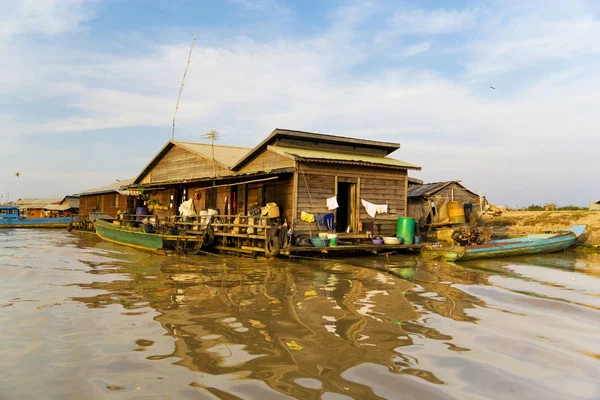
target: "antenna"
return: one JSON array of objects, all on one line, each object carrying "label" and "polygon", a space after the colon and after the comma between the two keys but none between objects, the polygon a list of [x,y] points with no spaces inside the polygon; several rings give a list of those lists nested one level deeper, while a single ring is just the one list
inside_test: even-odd
[{"label": "antenna", "polygon": [[220,133],[213,129],[206,133],[202,135],[202,139],[209,139],[211,142],[212,151],[213,167],[213,176],[216,177],[216,169],[214,153],[214,141],[218,140],[220,137]]},{"label": "antenna", "polygon": [[173,121],[172,128],[172,140],[174,139],[175,125],[176,116],[178,111],[180,98],[184,87],[184,84],[189,65],[191,61],[191,57],[195,42],[196,38],[195,36],[194,36],[192,44],[190,50],[185,70],[183,76],[176,104]]}]

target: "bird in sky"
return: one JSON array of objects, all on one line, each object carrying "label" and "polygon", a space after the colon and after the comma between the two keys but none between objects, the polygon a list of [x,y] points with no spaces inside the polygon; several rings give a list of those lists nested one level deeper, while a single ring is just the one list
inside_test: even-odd
[{"label": "bird in sky", "polygon": [[18,172],[17,171],[15,175],[18,179],[20,177],[20,173]]},{"label": "bird in sky", "polygon": [[489,87],[494,90],[496,89],[496,88],[492,86]]}]

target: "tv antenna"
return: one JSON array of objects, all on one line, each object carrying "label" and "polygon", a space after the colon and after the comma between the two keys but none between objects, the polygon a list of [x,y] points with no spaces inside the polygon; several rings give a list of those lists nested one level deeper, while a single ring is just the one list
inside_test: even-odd
[{"label": "tv antenna", "polygon": [[177,112],[178,111],[180,98],[184,87],[184,84],[189,65],[191,61],[192,52],[195,44],[196,37],[194,36],[192,44],[190,50],[185,70],[183,76],[176,104],[173,121],[172,128],[172,139],[170,140],[174,140],[175,124]]},{"label": "tv antenna", "polygon": [[213,176],[216,177],[216,168],[215,159],[214,146],[214,142],[220,138],[220,133],[213,129],[206,133],[201,136],[202,139],[209,139],[211,143],[212,150],[213,170]]}]

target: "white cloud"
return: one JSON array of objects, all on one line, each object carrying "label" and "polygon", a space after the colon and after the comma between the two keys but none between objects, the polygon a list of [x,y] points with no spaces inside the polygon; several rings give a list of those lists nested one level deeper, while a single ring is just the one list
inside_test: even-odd
[{"label": "white cloud", "polygon": [[76,28],[83,22],[89,19],[89,15],[84,9],[84,0],[3,0],[3,11],[0,17],[0,38],[6,38],[15,35],[30,33],[49,35],[56,35]]},{"label": "white cloud", "polygon": [[402,57],[412,57],[426,52],[430,50],[432,46],[431,42],[421,42],[419,43],[413,44],[406,47],[400,51],[399,55]]},{"label": "white cloud", "polygon": [[[457,50],[457,56],[468,60],[466,78],[461,74],[447,75],[443,65],[436,70],[410,65],[410,56],[439,49],[432,39],[394,48],[405,60],[382,68],[366,44],[370,38],[357,39],[357,30],[380,10],[370,4],[354,4],[333,15],[330,28],[322,35],[297,39],[277,38],[266,43],[240,37],[209,44],[199,41],[193,54],[177,120],[177,138],[199,141],[200,134],[213,127],[221,132],[223,144],[253,146],[276,127],[305,130],[400,142],[402,146],[396,157],[424,167],[417,176],[431,181],[461,179],[474,190],[482,189],[491,201],[509,204],[554,201],[585,204],[592,194],[587,179],[596,166],[592,149],[600,143],[596,136],[596,105],[600,103],[599,60],[585,51],[586,44],[568,42],[597,29],[595,21],[578,13],[558,22],[536,21],[521,12],[515,16],[507,10],[499,20],[523,31],[540,33],[521,37],[508,28],[492,30],[496,22],[486,20],[478,38]],[[25,121],[1,116],[0,137],[87,132],[102,129],[124,129],[137,126],[165,128],[165,141],[169,136],[175,103],[190,43],[175,43],[152,46],[147,53],[114,55],[92,52],[57,51],[40,45],[25,50],[11,44],[12,53],[26,58],[17,65],[0,62],[20,79],[0,82],[0,88],[7,93],[32,96],[38,93],[45,100],[68,110],[62,117],[49,116]],[[398,26],[396,33],[441,34],[466,28],[475,29],[474,11],[439,11],[398,11],[393,21],[411,20]],[[500,81],[495,92],[479,83],[483,77],[495,78],[498,72],[516,65],[537,64],[536,60],[561,57],[561,45],[576,67],[539,66],[544,74],[529,76],[507,90]],[[553,27],[562,27],[569,39],[549,44]],[[371,61],[371,70],[355,75],[350,71],[363,61]],[[83,172],[74,190],[86,187]],[[389,28],[385,26],[368,34],[374,37]],[[140,157],[133,146],[126,157]]]},{"label": "white cloud", "polygon": [[392,15],[389,22],[389,31],[395,35],[408,34],[422,34],[427,35],[446,34],[469,28],[474,24],[476,17],[476,10],[450,10],[440,9],[431,11],[427,10],[418,9],[416,10],[399,10]]}]

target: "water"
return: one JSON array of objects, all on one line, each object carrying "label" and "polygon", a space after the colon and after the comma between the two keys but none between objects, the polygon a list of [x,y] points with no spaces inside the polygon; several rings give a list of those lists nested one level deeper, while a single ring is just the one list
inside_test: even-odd
[{"label": "water", "polygon": [[267,261],[233,257],[162,257],[104,242],[91,235],[57,231],[13,230],[0,232],[0,399],[284,399],[600,399],[600,256],[581,252],[499,261],[482,261],[459,265],[422,261],[411,256],[382,256],[336,260]]}]

